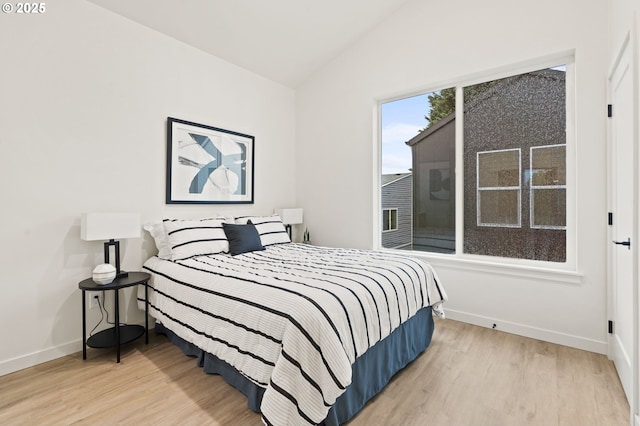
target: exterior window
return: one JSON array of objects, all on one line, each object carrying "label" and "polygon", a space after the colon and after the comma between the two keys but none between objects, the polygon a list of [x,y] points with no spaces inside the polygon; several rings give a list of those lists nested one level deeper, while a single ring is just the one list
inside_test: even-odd
[{"label": "exterior window", "polygon": [[530,182],[530,219],[532,228],[541,229],[566,229],[566,144],[549,146],[531,147],[529,178]]},{"label": "exterior window", "polygon": [[[401,248],[458,255],[477,255],[567,263],[567,227],[574,225],[567,222],[567,83],[567,66],[562,64],[471,85],[459,85],[387,103],[381,105],[382,209],[400,204],[389,202],[397,192],[385,184],[389,166],[400,163],[399,158],[410,158],[403,162],[405,169],[393,172],[410,175],[413,183],[411,194],[412,213],[409,240]],[[383,212],[381,233],[391,229],[391,214]],[[381,246],[399,248],[400,244],[387,245],[383,234]],[[413,134],[403,133],[404,139],[399,141],[401,131],[413,130]]]},{"label": "exterior window", "polygon": [[398,226],[397,225],[397,217],[398,209],[383,209],[382,214],[383,218],[383,222],[382,226],[384,231],[390,231],[397,230]]},{"label": "exterior window", "polygon": [[520,149],[482,152],[477,152],[477,226],[489,226],[520,227],[521,223],[521,213]]}]

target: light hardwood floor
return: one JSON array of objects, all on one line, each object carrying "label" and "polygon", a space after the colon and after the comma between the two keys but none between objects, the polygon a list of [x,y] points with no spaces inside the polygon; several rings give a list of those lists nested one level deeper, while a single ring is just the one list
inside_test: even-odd
[{"label": "light hardwood floor", "polygon": [[[350,422],[348,426],[398,425],[545,425],[629,425],[629,407],[611,362],[604,356],[449,320],[438,320],[432,344],[419,358],[394,377],[390,384]],[[89,349],[87,361],[79,353],[0,377],[0,425],[195,425],[261,425],[260,416],[248,410],[245,397],[217,376],[203,374],[193,358],[187,357],[163,337],[150,332],[151,340],[148,346],[141,340],[124,347],[121,364],[115,364],[115,354],[109,350]]]}]

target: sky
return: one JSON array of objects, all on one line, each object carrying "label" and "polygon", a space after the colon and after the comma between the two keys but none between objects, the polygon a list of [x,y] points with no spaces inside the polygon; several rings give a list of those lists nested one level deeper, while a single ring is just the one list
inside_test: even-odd
[{"label": "sky", "polygon": [[382,147],[382,174],[405,173],[412,167],[411,150],[405,143],[420,132],[428,123],[424,117],[429,113],[428,93],[416,96],[382,104],[381,109]]}]

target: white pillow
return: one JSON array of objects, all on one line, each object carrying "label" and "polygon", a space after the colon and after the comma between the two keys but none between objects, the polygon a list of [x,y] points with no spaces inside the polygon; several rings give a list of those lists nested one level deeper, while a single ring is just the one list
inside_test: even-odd
[{"label": "white pillow", "polygon": [[285,228],[279,215],[273,215],[269,216],[249,216],[236,218],[236,224],[245,224],[250,220],[255,226],[260,236],[261,242],[264,247],[276,244],[290,243],[291,240]]},{"label": "white pillow", "polygon": [[164,227],[171,251],[171,260],[179,260],[188,258],[199,255],[226,253],[229,251],[229,244],[222,225],[226,221],[223,219],[199,219],[192,220],[164,219]]},{"label": "white pillow", "polygon": [[144,225],[143,228],[150,233],[155,243],[158,250],[158,254],[157,256],[163,259],[171,259],[171,247],[167,238],[164,225],[160,220],[156,222],[150,222]]}]

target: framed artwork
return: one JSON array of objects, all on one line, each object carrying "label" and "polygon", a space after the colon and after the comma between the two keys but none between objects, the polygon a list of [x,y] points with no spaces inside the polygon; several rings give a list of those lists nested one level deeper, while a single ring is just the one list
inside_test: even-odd
[{"label": "framed artwork", "polygon": [[250,204],[254,202],[253,188],[254,184],[254,137],[249,135],[169,117],[167,121],[167,157],[166,204]]}]

